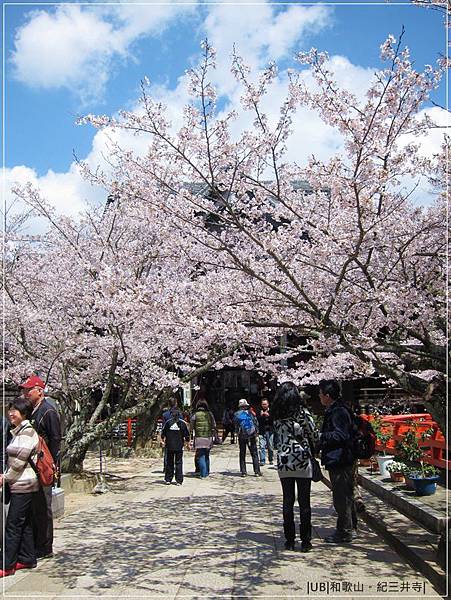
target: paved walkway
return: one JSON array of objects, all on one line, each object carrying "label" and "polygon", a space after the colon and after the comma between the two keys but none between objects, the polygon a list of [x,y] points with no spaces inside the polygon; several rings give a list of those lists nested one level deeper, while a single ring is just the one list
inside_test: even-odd
[{"label": "paved walkway", "polygon": [[[280,484],[274,467],[264,466],[262,478],[239,478],[237,447],[228,445],[214,449],[212,456],[212,476],[204,481],[187,474],[183,486],[164,486],[160,467],[156,463],[131,477],[118,478],[110,491],[61,519],[56,526],[55,559],[40,562],[37,569],[4,579],[4,597],[76,598],[93,597],[129,598],[260,598],[338,597],[353,598],[376,597],[389,599],[401,596],[418,598],[439,597],[427,580],[411,568],[375,534],[363,525],[358,539],[350,545],[339,547],[326,545],[322,539],[333,531],[335,521],[330,492],[322,483],[313,484],[312,497],[314,530],[313,551],[307,554],[285,551],[282,525]],[[192,454],[185,455],[185,471],[192,471]]]}]

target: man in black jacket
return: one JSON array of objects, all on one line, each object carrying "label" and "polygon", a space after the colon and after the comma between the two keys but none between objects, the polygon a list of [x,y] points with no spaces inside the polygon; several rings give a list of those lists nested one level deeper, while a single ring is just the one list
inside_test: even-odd
[{"label": "man in black jacket", "polygon": [[[46,400],[44,396],[45,383],[36,375],[31,375],[21,386],[25,397],[31,400],[33,407],[31,422],[38,434],[43,437],[53,458],[55,465],[58,465],[61,445],[61,428],[60,419],[55,407]],[[42,486],[43,493],[42,504],[36,508],[37,516],[36,523],[36,549],[38,558],[48,558],[53,556],[53,524],[52,501],[52,486]]]},{"label": "man in black jacket", "polygon": [[336,531],[333,535],[325,538],[326,543],[338,543],[351,542],[353,527],[357,523],[354,502],[354,465],[355,459],[351,450],[353,430],[351,415],[340,397],[340,390],[338,382],[333,380],[322,380],[319,384],[319,395],[321,403],[326,409],[320,437],[321,461],[329,473],[332,488],[333,504],[338,516],[337,520]]},{"label": "man in black jacket", "polygon": [[164,425],[161,434],[161,439],[165,445],[165,449],[167,453],[166,457],[165,476],[165,484],[171,484],[175,472],[176,485],[182,485],[183,481],[183,453],[184,443],[188,444],[190,439],[190,435],[188,427],[177,408],[173,407],[169,418]]}]

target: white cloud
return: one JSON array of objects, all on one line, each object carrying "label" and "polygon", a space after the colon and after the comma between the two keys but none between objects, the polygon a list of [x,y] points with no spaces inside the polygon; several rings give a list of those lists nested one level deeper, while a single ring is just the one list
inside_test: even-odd
[{"label": "white cloud", "polygon": [[[38,11],[18,33],[15,60],[18,75],[29,82],[43,87],[62,86],[78,86],[87,94],[100,93],[108,77],[113,56],[127,56],[131,42],[140,36],[160,28],[179,12],[180,8],[119,5],[97,8],[96,13],[73,6],[60,7],[52,15]],[[236,108],[239,116],[233,127],[233,135],[238,136],[243,130],[252,128],[253,114],[242,110],[239,103],[241,92],[230,73],[230,55],[235,41],[237,50],[252,68],[259,70],[271,59],[282,59],[305,48],[306,33],[328,26],[331,10],[323,6],[305,7],[293,4],[283,12],[276,12],[272,6],[264,4],[257,6],[241,6],[211,5],[203,25],[205,33],[217,51],[218,65],[214,78],[220,93],[227,96],[227,110]],[[73,215],[86,206],[86,202],[105,202],[105,191],[91,186],[81,179],[74,162],[66,174],[50,171],[42,177],[24,166],[6,170],[7,189],[13,180],[21,182],[30,181],[38,187],[59,212]],[[301,107],[293,119],[293,134],[288,143],[286,159],[303,165],[312,154],[321,160],[326,160],[343,149],[343,141],[340,135],[311,111]],[[98,165],[108,171],[110,167],[105,159],[111,141],[142,156],[147,151],[147,139],[122,131],[107,130],[95,133],[91,150],[85,160],[94,171]],[[331,56],[329,65],[335,73],[338,83],[362,100],[375,71],[354,65],[344,56]],[[185,74],[181,75],[174,89],[162,86],[152,88],[152,95],[167,106],[166,116],[172,120],[175,130],[181,126],[184,106],[188,98]],[[262,104],[271,122],[276,122],[287,90],[287,72],[281,72]],[[422,142],[422,152],[430,156],[440,148],[441,130],[433,130]],[[443,116],[439,109],[426,109],[432,117]],[[302,76],[313,86],[309,70]],[[46,26],[48,41],[41,42]],[[43,47],[32,57],[37,44]],[[90,39],[90,33],[94,28],[96,35]],[[90,82],[94,70],[96,82]],[[68,60],[73,52],[73,61]]]},{"label": "white cloud", "polygon": [[83,104],[98,99],[103,95],[106,83],[114,70],[116,59],[132,58],[131,45],[142,35],[160,35],[166,25],[180,13],[193,10],[193,6],[175,5],[169,2],[163,6],[152,5],[142,6],[124,5],[81,7],[77,5],[60,5],[52,12],[41,10],[32,12],[27,22],[15,32],[15,46],[11,59],[14,69],[14,78],[31,87],[44,89],[67,88],[79,96]]},{"label": "white cloud", "polygon": [[[7,213],[7,220],[29,209],[11,192],[13,187],[20,186],[30,183],[41,192],[42,196],[55,208],[58,214],[63,215],[76,216],[90,205],[99,205],[105,203],[106,191],[97,186],[92,186],[80,176],[77,165],[73,163],[67,173],[57,173],[51,170],[44,175],[39,177],[35,170],[22,165],[0,170],[0,177],[4,194],[4,203]],[[45,230],[45,223],[40,219],[32,219],[29,225],[33,232]]]},{"label": "white cloud", "polygon": [[214,81],[218,85],[221,93],[231,93],[235,86],[235,82],[229,71],[230,59],[234,46],[239,55],[243,57],[252,70],[262,68],[271,60],[278,60],[288,57],[304,48],[303,38],[309,33],[314,33],[328,26],[333,11],[328,7],[322,6],[303,7],[296,5],[289,6],[282,12],[276,11],[274,6],[268,4],[231,6],[219,4],[211,7],[203,25],[207,37],[212,45],[217,51],[217,68]]}]

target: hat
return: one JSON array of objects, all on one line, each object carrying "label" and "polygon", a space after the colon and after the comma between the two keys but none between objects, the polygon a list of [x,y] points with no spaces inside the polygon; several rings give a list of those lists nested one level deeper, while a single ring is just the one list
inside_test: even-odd
[{"label": "hat", "polygon": [[239,402],[239,408],[249,407],[249,405],[246,399],[240,399]]},{"label": "hat", "polygon": [[35,387],[38,387],[44,390],[46,386],[44,382],[38,376],[34,375],[33,375],[29,377],[18,387],[20,387],[26,389],[31,389]]}]

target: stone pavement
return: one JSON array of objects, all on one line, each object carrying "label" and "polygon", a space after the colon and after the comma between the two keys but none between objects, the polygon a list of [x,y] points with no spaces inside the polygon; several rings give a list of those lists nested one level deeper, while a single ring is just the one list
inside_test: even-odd
[{"label": "stone pavement", "polygon": [[141,461],[142,469],[115,480],[109,493],[96,497],[58,521],[56,525],[55,558],[41,562],[32,572],[20,572],[3,580],[3,597],[8,598],[36,597],[52,599],[96,597],[107,598],[265,598],[338,597],[352,599],[374,597],[389,599],[402,596],[414,598],[439,597],[427,580],[408,565],[380,538],[363,524],[358,539],[346,546],[329,546],[323,542],[323,537],[333,531],[335,522],[330,491],[321,483],[313,484],[312,501],[314,532],[314,549],[308,554],[285,551],[282,523],[280,482],[274,467],[264,466],[262,478],[238,476],[238,446],[229,444],[213,449],[211,464],[212,476],[204,481],[193,476],[192,453],[185,453],[185,481],[183,486],[165,486],[158,461]]}]

